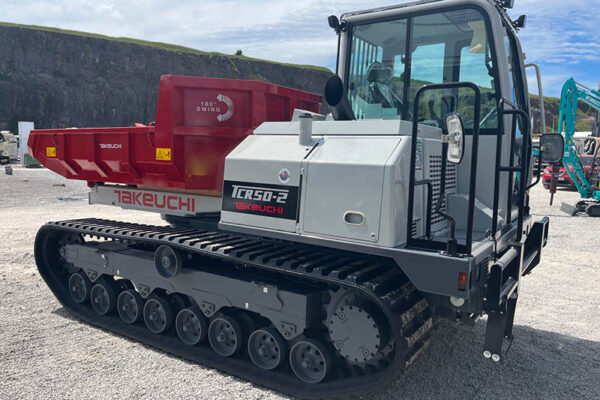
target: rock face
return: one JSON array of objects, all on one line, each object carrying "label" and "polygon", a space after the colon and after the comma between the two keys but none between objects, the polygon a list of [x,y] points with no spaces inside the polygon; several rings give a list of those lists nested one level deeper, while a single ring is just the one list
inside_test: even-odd
[{"label": "rock face", "polygon": [[34,121],[36,128],[88,127],[103,126],[127,126],[136,122],[147,123],[154,119],[160,76],[166,74],[260,80],[321,94],[326,80],[332,73],[324,69],[297,67],[268,62],[221,55],[187,53],[120,41],[26,28],[0,25],[0,129],[15,129],[17,120]]},{"label": "rock face", "polygon": [[[558,132],[559,126],[558,126],[560,110],[560,99],[552,97],[545,97],[544,101],[546,118],[547,133]],[[583,102],[579,102],[577,114],[576,129],[579,132],[588,132],[592,130],[592,126],[595,121],[596,116],[594,110]],[[534,133],[541,133],[541,113],[539,103],[539,96],[531,94],[530,99],[532,114],[534,117]]]}]

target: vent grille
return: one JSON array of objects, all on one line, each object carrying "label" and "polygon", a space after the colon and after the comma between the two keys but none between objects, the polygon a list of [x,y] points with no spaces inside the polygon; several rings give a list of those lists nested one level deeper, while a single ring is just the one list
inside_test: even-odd
[{"label": "vent grille", "polygon": [[[433,188],[432,205],[432,210],[435,210],[435,207],[440,196],[441,188],[441,179],[442,155],[430,155],[429,158],[428,178],[432,183]],[[456,193],[457,189],[457,165],[447,162],[446,165],[446,195]],[[441,222],[445,219],[437,213],[433,212],[432,217],[432,227]],[[444,198],[442,202],[441,210],[445,212],[447,211],[446,199]]]}]

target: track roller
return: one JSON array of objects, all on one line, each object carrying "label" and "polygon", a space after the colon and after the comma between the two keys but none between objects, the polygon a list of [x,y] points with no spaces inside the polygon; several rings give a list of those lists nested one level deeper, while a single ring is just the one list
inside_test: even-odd
[{"label": "track roller", "polygon": [[90,298],[90,293],[92,288],[92,284],[88,277],[84,273],[80,272],[76,272],[71,275],[69,279],[68,286],[71,297],[76,303],[81,304],[89,300]]},{"label": "track roller", "polygon": [[195,307],[186,308],[182,309],[177,315],[175,325],[178,336],[182,342],[188,345],[195,345],[201,342],[206,338],[208,326],[206,318],[198,307],[194,306]]},{"label": "track roller", "polygon": [[260,368],[267,370],[271,370],[280,366],[283,362],[287,354],[287,343],[279,333],[274,329],[270,327],[256,329],[250,336],[248,342],[248,353],[253,363]]},{"label": "track roller", "polygon": [[101,315],[105,315],[113,311],[116,307],[117,293],[118,295],[117,288],[114,282],[108,278],[102,277],[95,282],[91,289],[90,295],[92,307],[97,314]]},{"label": "track roller", "polygon": [[133,289],[127,289],[120,293],[117,299],[117,310],[121,320],[128,324],[132,324],[140,321],[143,317],[144,302],[140,295]]},{"label": "track roller", "polygon": [[176,250],[166,245],[160,245],[156,250],[154,256],[154,262],[158,273],[162,276],[166,278],[172,278],[178,275],[181,270],[182,266],[182,259],[180,253]]},{"label": "track roller", "polygon": [[221,315],[214,318],[209,325],[208,334],[208,338],[211,346],[214,351],[221,356],[228,357],[233,355],[241,349],[243,341],[243,331],[241,325],[234,317],[227,315]]},{"label": "track roller", "polygon": [[332,367],[332,361],[330,353],[324,345],[319,340],[308,338],[299,341],[291,347],[289,358],[290,366],[297,378],[306,383],[312,384],[321,382],[326,378]]},{"label": "track roller", "polygon": [[143,315],[146,326],[153,333],[161,334],[167,331],[172,326],[174,318],[174,312],[170,303],[166,297],[162,295],[154,295],[146,301],[143,310]]}]

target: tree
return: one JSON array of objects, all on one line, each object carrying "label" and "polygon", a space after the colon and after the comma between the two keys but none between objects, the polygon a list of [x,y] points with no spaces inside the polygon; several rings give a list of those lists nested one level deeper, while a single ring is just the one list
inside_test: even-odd
[{"label": "tree", "polygon": [[242,50],[240,49],[238,49],[235,53],[236,56],[242,56],[243,54]]}]

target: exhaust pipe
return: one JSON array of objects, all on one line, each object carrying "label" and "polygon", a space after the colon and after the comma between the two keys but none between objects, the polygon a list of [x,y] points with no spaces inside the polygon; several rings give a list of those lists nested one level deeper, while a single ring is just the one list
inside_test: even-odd
[{"label": "exhaust pipe", "polygon": [[343,86],[343,83],[339,76],[333,75],[328,80],[325,86],[325,98],[333,117],[337,121],[341,121],[356,120],[355,116]]}]

